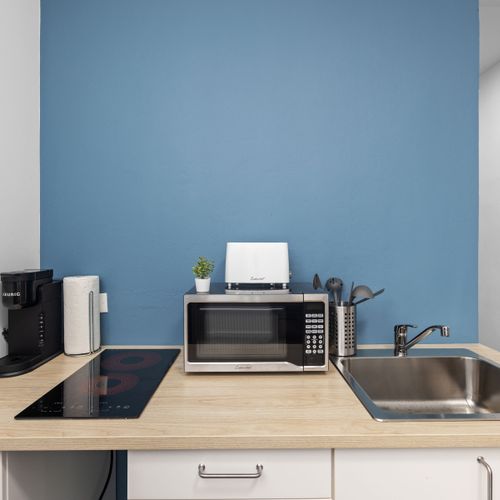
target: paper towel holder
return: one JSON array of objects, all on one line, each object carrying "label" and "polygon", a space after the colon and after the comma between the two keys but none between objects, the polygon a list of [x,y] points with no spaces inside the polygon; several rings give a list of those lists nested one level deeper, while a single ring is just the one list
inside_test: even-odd
[{"label": "paper towel holder", "polygon": [[80,276],[69,276],[64,278],[64,353],[69,356],[82,356],[91,355],[101,350],[101,344],[100,314],[108,311],[106,293],[100,293],[100,281],[99,276],[95,275]]},{"label": "paper towel holder", "polygon": [[94,323],[94,292],[90,290],[89,295],[89,349],[89,355],[96,352],[101,348],[95,349]]}]

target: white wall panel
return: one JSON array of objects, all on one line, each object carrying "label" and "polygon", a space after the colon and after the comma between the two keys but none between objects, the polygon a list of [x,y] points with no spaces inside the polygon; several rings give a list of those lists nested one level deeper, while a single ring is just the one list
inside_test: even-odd
[{"label": "white wall panel", "polygon": [[[40,7],[39,0],[0,0],[0,236],[0,271],[8,271],[23,268],[34,268],[39,266],[40,255],[40,232],[39,228],[40,210],[39,128],[40,49]],[[7,311],[0,305],[0,330],[7,325]],[[0,356],[5,353],[6,347],[2,336],[0,340]]]},{"label": "white wall panel", "polygon": [[498,291],[500,280],[500,62],[487,71],[481,74],[480,83],[479,113],[479,276],[479,338],[480,342],[500,350],[500,311]]}]

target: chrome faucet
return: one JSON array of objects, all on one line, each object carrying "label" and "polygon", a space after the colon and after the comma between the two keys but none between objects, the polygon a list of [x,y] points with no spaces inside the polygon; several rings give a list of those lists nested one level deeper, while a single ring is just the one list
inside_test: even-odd
[{"label": "chrome faucet", "polygon": [[394,355],[400,357],[408,356],[407,355],[408,350],[416,344],[424,339],[434,331],[439,330],[442,337],[449,337],[450,331],[448,326],[440,325],[436,325],[430,326],[422,331],[411,340],[407,342],[407,338],[408,328],[416,328],[416,325],[403,324],[399,324],[394,327],[395,340],[394,341]]}]

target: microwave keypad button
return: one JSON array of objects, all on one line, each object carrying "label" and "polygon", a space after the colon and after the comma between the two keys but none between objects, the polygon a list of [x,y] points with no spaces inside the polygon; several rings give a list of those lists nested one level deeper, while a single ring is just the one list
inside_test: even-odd
[{"label": "microwave keypad button", "polygon": [[306,324],[311,323],[314,321],[311,319],[306,319],[305,322],[306,320]]},{"label": "microwave keypad button", "polygon": [[312,314],[308,313],[307,314],[306,312],[305,317],[308,318],[312,317]]},{"label": "microwave keypad button", "polygon": [[318,319],[317,321],[318,323],[322,323],[325,321],[322,319]]},{"label": "microwave keypad button", "polygon": [[324,352],[324,350],[322,349],[320,349],[316,352],[319,354],[323,354]]},{"label": "microwave keypad button", "polygon": [[311,354],[313,352],[309,349],[308,349],[304,352],[307,354]]},{"label": "microwave keypad button", "polygon": [[317,318],[318,316],[318,314],[314,313],[310,315],[312,316],[310,317]]},{"label": "microwave keypad button", "polygon": [[306,335],[306,339],[310,339],[311,337],[311,335]]},{"label": "microwave keypad button", "polygon": [[317,316],[319,318],[323,318],[324,316],[324,314],[322,313],[318,313]]},{"label": "microwave keypad button", "polygon": [[312,352],[314,354],[316,354],[317,352],[314,348]]}]

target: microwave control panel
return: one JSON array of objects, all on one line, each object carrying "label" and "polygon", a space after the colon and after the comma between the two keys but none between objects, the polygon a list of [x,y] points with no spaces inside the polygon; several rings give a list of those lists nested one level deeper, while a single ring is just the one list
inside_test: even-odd
[{"label": "microwave control panel", "polygon": [[304,352],[304,366],[320,366],[325,364],[325,360],[327,356],[325,338],[325,318],[324,303],[304,303],[305,329]]}]

